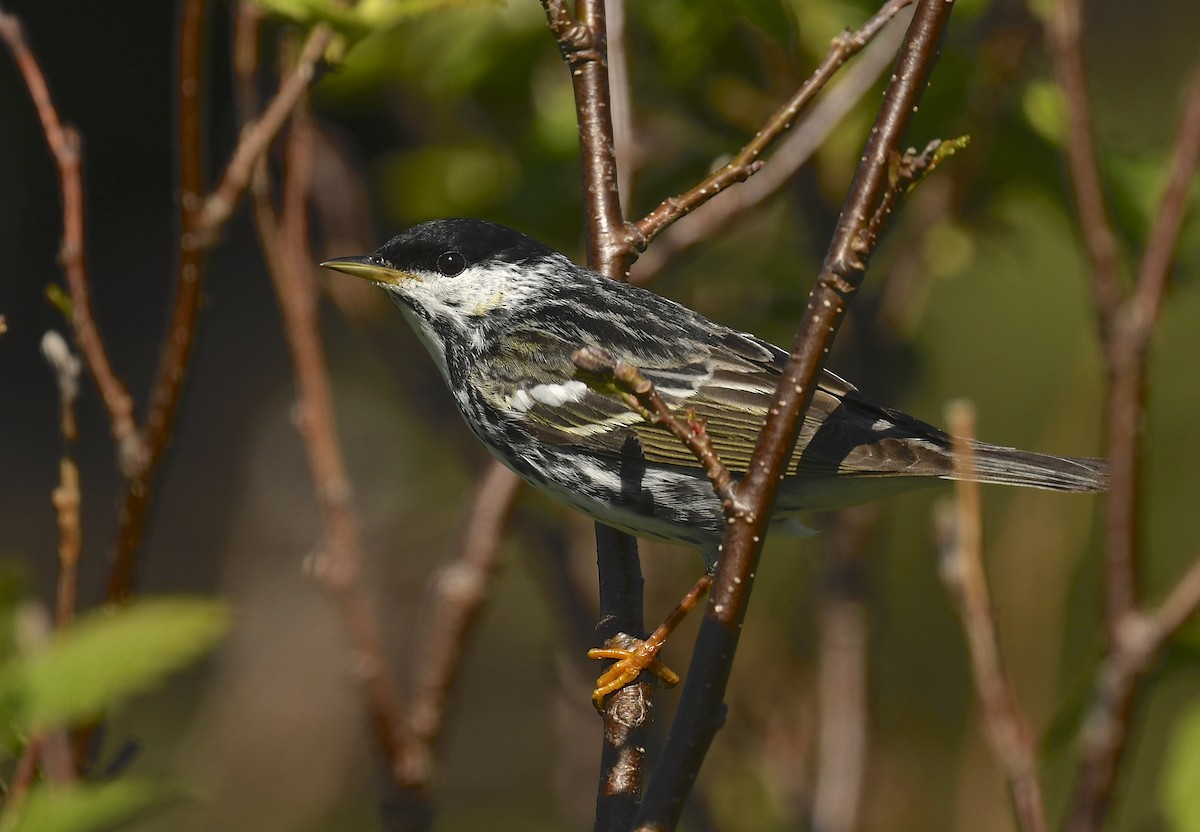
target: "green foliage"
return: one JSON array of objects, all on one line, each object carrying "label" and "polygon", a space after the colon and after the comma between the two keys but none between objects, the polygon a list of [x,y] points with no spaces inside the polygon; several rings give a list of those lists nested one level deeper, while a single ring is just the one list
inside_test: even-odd
[{"label": "green foliage", "polygon": [[228,609],[220,602],[187,598],[144,600],[122,608],[99,610],[80,618],[73,628],[55,636],[28,654],[12,658],[0,670],[0,702],[14,724],[32,733],[48,727],[66,725],[94,716],[129,695],[149,688],[210,650],[230,627]]},{"label": "green foliage", "polygon": [[1025,88],[1021,103],[1024,116],[1036,133],[1049,143],[1058,146],[1062,145],[1066,132],[1066,114],[1065,101],[1061,87],[1055,82],[1047,80],[1033,81]]},{"label": "green foliage", "polygon": [[353,6],[346,6],[327,0],[252,0],[270,13],[307,27],[324,22],[353,42],[375,31],[386,29],[406,20],[440,9],[482,1],[478,0],[364,0]]},{"label": "green foliage", "polygon": [[1200,704],[1195,704],[1179,718],[1168,748],[1162,783],[1161,806],[1168,828],[1176,832],[1200,832]]},{"label": "green foliage", "polygon": [[121,780],[95,784],[79,784],[68,786],[40,785],[31,791],[18,816],[4,819],[3,832],[102,832],[134,819],[149,810],[179,796],[178,790],[134,779],[126,778]]}]

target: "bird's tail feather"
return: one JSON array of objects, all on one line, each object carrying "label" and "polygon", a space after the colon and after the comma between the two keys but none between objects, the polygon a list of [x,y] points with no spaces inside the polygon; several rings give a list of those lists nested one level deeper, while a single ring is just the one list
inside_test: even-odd
[{"label": "bird's tail feather", "polygon": [[[1102,492],[1108,488],[1108,467],[1105,459],[1061,457],[1025,451],[973,441],[975,475],[974,479],[986,483],[1026,486],[1065,492]],[[948,479],[958,479],[952,473]]]}]

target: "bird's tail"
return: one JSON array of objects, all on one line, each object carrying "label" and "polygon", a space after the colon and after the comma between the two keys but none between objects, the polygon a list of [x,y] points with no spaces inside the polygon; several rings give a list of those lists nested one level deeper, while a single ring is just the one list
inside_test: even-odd
[{"label": "bird's tail", "polygon": [[[1062,457],[1025,451],[973,441],[975,475],[974,479],[986,483],[1026,486],[1065,492],[1102,492],[1108,488],[1108,467],[1105,459]],[[958,479],[952,473],[948,479]]]}]

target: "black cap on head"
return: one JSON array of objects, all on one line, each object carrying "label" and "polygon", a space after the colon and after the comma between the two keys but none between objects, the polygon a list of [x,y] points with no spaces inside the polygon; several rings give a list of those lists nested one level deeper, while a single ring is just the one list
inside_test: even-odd
[{"label": "black cap on head", "polygon": [[456,218],[429,221],[409,228],[379,248],[375,254],[400,270],[437,271],[439,258],[447,252],[456,252],[462,256],[467,267],[489,260],[516,263],[543,259],[557,253],[549,247],[509,227],[483,220]]}]

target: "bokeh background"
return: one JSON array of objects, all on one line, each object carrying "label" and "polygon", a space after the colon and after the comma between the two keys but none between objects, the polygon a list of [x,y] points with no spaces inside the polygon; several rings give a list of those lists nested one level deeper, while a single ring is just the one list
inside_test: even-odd
[{"label": "bokeh background", "polygon": [[[295,390],[271,287],[244,207],[208,257],[205,305],[192,377],[145,546],[140,592],[216,594],[232,602],[237,626],[221,650],[201,667],[115,714],[106,733],[109,753],[135,740],[137,772],[183,781],[198,797],[144,823],[147,830],[331,830],[372,828],[379,782],[341,629],[331,605],[301,567],[320,534],[305,458],[292,418]],[[1089,289],[1059,150],[1061,118],[1034,2],[961,0],[910,142],[970,133],[973,144],[918,190],[880,250],[830,364],[869,393],[936,423],[950,398],[973,399],[985,440],[1065,454],[1096,455],[1102,430],[1102,382]],[[581,207],[571,86],[537,2],[513,0],[441,10],[367,38],[314,85],[313,108],[328,145],[316,184],[324,196],[315,225],[318,255],[364,253],[409,223],[440,216],[477,216],[508,223],[580,257]],[[590,824],[600,735],[587,695],[594,672],[564,625],[563,575],[594,599],[592,523],[529,493],[522,497],[492,599],[468,655],[444,747],[440,829],[581,828]],[[141,400],[152,378],[172,287],[174,238],[173,4],[154,1],[88,2],[5,2],[24,19],[62,113],[84,136],[89,264],[97,316],[115,365]],[[1012,829],[1001,777],[981,734],[960,627],[939,579],[931,513],[946,492],[933,490],[887,501],[869,513],[854,579],[866,628],[870,730],[862,829]],[[409,656],[426,580],[458,529],[473,475],[486,462],[418,341],[380,295],[329,274],[323,321],[341,429],[366,530],[369,584],[395,660]],[[634,217],[695,182],[734,151],[802,80],[840,29],[864,21],[873,5],[849,0],[658,0],[628,8],[628,54],[633,93],[635,187],[625,206]],[[44,330],[65,327],[44,292],[60,279],[55,260],[61,225],[56,173],[25,90],[6,55],[0,59],[0,309],[9,330],[0,337],[0,557],[33,598],[52,600],[57,530],[50,502],[60,448],[55,383],[37,348]],[[769,541],[729,695],[730,714],[697,787],[709,819],[691,817],[692,829],[786,829],[802,827],[813,797],[820,623],[830,584],[825,536]],[[1097,497],[986,491],[986,556],[1009,670],[1038,735],[1050,811],[1060,816],[1072,778],[1072,740],[1102,646]],[[669,265],[653,288],[723,322],[789,343],[879,97],[872,91],[779,196]],[[1116,221],[1133,258],[1150,220],[1200,31],[1192,0],[1087,3],[1090,80]],[[1157,598],[1197,552],[1195,471],[1200,232],[1189,220],[1154,353],[1145,494],[1144,592]],[[1172,740],[1200,700],[1194,624],[1150,677],[1134,728],[1112,828],[1134,830],[1172,828],[1165,786],[1188,753]],[[89,385],[81,402],[84,541],[82,605],[101,598],[120,487],[102,408]],[[219,1],[210,12],[208,94],[210,176],[236,139],[229,67],[230,6]],[[690,552],[644,543],[648,618],[664,614],[695,577],[700,561]],[[667,651],[686,668],[687,635]],[[675,694],[665,693],[658,725],[665,727]]]}]

